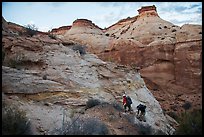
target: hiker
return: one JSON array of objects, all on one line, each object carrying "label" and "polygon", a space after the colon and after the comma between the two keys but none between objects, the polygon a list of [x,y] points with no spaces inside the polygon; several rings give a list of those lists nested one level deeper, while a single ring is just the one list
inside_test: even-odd
[{"label": "hiker", "polygon": [[123,105],[126,113],[126,109],[128,106],[128,111],[130,112],[131,111],[131,107],[132,101],[130,97],[125,95],[124,93],[123,96]]},{"label": "hiker", "polygon": [[137,107],[138,110],[137,115],[140,119],[141,120],[145,121],[144,117],[145,115],[146,110],[145,112],[146,106],[145,105],[139,104]]}]

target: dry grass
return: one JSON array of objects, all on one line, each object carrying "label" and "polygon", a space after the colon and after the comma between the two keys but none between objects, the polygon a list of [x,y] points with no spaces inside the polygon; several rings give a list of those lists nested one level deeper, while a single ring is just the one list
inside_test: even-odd
[{"label": "dry grass", "polygon": [[27,119],[25,111],[20,110],[17,106],[9,104],[3,101],[2,104],[2,134],[5,135],[29,135],[33,134],[31,130],[30,123],[31,122]]}]

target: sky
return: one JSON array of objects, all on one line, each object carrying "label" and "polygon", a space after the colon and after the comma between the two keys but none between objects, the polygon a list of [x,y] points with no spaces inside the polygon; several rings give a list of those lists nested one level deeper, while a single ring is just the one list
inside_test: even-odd
[{"label": "sky", "polygon": [[121,19],[138,15],[138,10],[143,6],[148,6],[155,5],[158,13],[161,18],[172,23],[176,25],[181,26],[185,24],[197,24],[202,25],[202,2],[2,2],[2,15],[6,21],[15,23],[24,26],[28,24],[33,24],[37,27],[39,31],[46,31],[63,26],[72,25],[73,21],[83,18],[91,20],[95,24],[101,28],[108,27],[117,22]]}]

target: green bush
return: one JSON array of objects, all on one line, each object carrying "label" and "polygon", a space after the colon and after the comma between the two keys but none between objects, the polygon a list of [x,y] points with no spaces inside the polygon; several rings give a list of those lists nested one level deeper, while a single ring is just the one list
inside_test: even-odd
[{"label": "green bush", "polygon": [[20,110],[17,106],[12,106],[3,102],[2,105],[2,134],[5,135],[28,135],[32,134],[31,128],[30,125],[30,121],[27,119],[25,111]]},{"label": "green bush", "polygon": [[201,135],[202,133],[202,110],[195,110],[192,112],[186,112],[182,113],[180,117],[179,116],[179,121],[178,121],[180,125],[179,125],[178,129],[177,129],[175,134],[180,135]]}]

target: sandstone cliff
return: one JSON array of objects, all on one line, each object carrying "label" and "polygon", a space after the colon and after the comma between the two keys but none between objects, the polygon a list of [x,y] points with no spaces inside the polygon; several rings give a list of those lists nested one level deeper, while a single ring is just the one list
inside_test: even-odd
[{"label": "sandstone cliff", "polygon": [[[201,61],[202,47],[201,49],[202,41],[202,25],[196,25],[186,24],[180,27],[160,18],[155,6],[145,6],[138,10],[139,15],[121,20],[102,31],[93,25],[90,21],[83,23],[83,20],[79,20],[79,23],[74,23],[71,29],[64,35],[63,40],[65,41],[70,39],[74,41],[87,46],[89,51],[98,55],[102,60],[111,61],[136,68],[141,74],[150,90],[160,102],[163,108],[168,112],[172,111],[177,113],[177,112],[185,110],[181,107],[187,102],[190,102],[194,108],[202,108],[201,97]],[[171,103],[173,99],[175,102]],[[81,23],[82,25],[77,25]]]},{"label": "sandstone cliff", "polygon": [[[191,102],[193,104],[193,108],[202,108],[201,101],[202,100],[201,95],[201,61],[202,47],[201,49],[202,41],[202,26],[198,25],[193,25],[187,24],[180,27],[168,22],[161,19],[156,12],[156,8],[148,9],[150,7],[144,7],[139,10],[139,14],[135,22],[131,23],[124,23],[124,26],[120,26],[120,23],[116,24],[108,29],[105,33],[108,34],[113,35],[113,34],[117,37],[129,40],[129,43],[121,40],[120,44],[114,44],[113,48],[109,51],[98,56],[104,59],[115,61],[122,64],[130,65],[139,69],[141,74],[144,78],[146,83],[158,100],[162,100],[160,102],[164,109],[168,111],[172,111],[176,112],[181,110],[182,105],[187,102]],[[132,43],[137,40],[137,45]],[[176,100],[176,102],[172,103],[172,100]],[[146,8],[143,10],[141,9]]]},{"label": "sandstone cliff", "polygon": [[72,27],[70,26],[63,26],[61,27],[52,29],[50,33],[54,35],[63,35]]},{"label": "sandstone cliff", "polygon": [[[145,126],[150,126],[153,130],[152,134],[156,134],[159,130],[167,134],[172,134],[174,130],[165,116],[159,103],[148,89],[143,80],[138,73],[124,66],[100,60],[96,55],[88,53],[83,55],[80,54],[78,50],[74,49],[76,45],[70,42],[69,44],[64,44],[58,39],[52,39],[47,35],[42,36],[38,35],[31,37],[12,35],[8,33],[2,37],[2,48],[4,49],[5,55],[2,68],[2,87],[3,99],[8,101],[17,105],[22,109],[25,110],[32,124],[33,130],[35,134],[52,134],[53,129],[61,127],[63,112],[65,109],[69,115],[66,119],[70,120],[71,110],[83,109],[88,99],[97,99],[103,102],[116,102],[121,103],[122,99],[121,97],[124,91],[133,98],[133,110],[136,114],[136,107],[139,103],[143,103],[147,105],[146,119],[145,124],[134,117],[134,124],[142,124]],[[91,114],[85,111],[86,116]],[[101,33],[99,28],[97,33]],[[116,134],[118,132],[112,132]]]},{"label": "sandstone cliff", "polygon": [[100,28],[90,21],[85,19],[78,19],[74,21],[72,26],[70,30],[65,33],[64,37],[60,38],[64,41],[69,40],[71,40],[86,46],[88,47],[88,51],[92,51],[92,53],[99,53],[105,50],[111,42],[113,38],[106,36],[102,30]]}]

